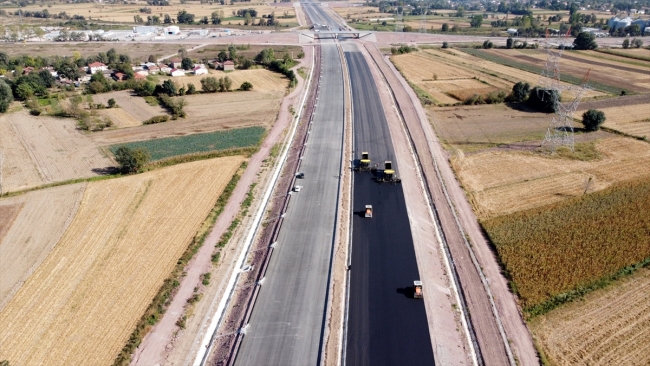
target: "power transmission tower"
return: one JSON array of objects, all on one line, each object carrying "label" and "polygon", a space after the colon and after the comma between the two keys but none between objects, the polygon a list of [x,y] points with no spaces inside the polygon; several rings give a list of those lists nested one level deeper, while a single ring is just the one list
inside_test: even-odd
[{"label": "power transmission tower", "polygon": [[427,8],[423,5],[421,8],[421,15],[420,24],[419,33],[427,33],[426,26],[426,22]]},{"label": "power transmission tower", "polygon": [[[546,147],[553,152],[560,146],[567,146],[572,151],[574,151],[574,139],[573,116],[585,91],[589,89],[587,82],[589,75],[590,69],[582,80],[579,85],[562,84],[560,78],[560,67],[559,62],[564,49],[568,47],[567,40],[568,33],[559,43],[556,48],[550,41],[550,35],[547,29],[545,47],[547,58],[545,67],[541,74],[539,85],[540,99],[551,98],[550,102],[554,106],[555,114],[552,119],[551,123],[547,130],[545,138],[542,143],[542,146]],[[560,97],[563,91],[569,91],[574,94],[574,98],[571,102],[565,103],[560,103]]]}]

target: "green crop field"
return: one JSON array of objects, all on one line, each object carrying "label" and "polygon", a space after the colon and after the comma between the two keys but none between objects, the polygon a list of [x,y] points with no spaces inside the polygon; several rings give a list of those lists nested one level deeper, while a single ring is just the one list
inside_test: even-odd
[{"label": "green crop field", "polygon": [[495,248],[504,271],[510,281],[513,291],[517,293],[525,312],[529,317],[545,313],[560,304],[580,296],[634,270],[634,265],[647,265],[650,260],[650,180],[623,183],[604,190],[559,203],[492,219],[481,222]]},{"label": "green crop field", "polygon": [[183,155],[255,146],[260,142],[265,132],[264,127],[249,127],[243,128],[182,136],[140,141],[125,144],[111,145],[110,150],[114,153],[120,147],[125,146],[131,148],[144,148],[148,150],[151,155],[151,160],[155,161]]}]

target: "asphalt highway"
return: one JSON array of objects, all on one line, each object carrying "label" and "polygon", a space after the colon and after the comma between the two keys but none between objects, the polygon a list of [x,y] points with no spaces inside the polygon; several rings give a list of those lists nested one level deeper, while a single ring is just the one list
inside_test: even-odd
[{"label": "asphalt highway", "polygon": [[320,352],[334,239],[342,153],[344,110],[342,68],[338,49],[335,43],[322,44],[322,79],[314,118],[301,166],[305,178],[296,180],[296,184],[302,186],[302,190],[293,194],[261,289],[253,310],[249,326],[235,361],[235,365],[282,365],[317,365],[320,361]]},{"label": "asphalt highway", "polygon": [[[380,184],[373,180],[373,172],[359,172],[354,175],[353,211],[354,210],[349,292],[346,358],[346,365],[434,365],[434,360],[424,302],[413,298],[412,281],[420,280],[402,185]],[[351,80],[354,123],[354,154],[359,157],[362,151],[368,151],[373,165],[377,163],[382,169],[384,160],[392,160],[393,168],[399,174],[394,157],[394,151],[388,127],[376,86],[364,57],[360,52],[348,51],[354,49],[355,45],[345,45],[345,53]],[[366,204],[372,204],[374,213],[372,218],[364,218],[363,213]]]}]

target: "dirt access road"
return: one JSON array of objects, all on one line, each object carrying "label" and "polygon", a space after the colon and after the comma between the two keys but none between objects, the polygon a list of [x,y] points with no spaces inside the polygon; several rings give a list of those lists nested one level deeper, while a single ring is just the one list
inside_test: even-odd
[{"label": "dirt access road", "polygon": [[[392,65],[389,60],[382,55],[375,44],[362,42],[377,63],[392,89],[420,159],[428,188],[434,203],[443,232],[455,264],[471,317],[481,354],[486,364],[491,365],[514,364],[515,356],[522,365],[537,365],[538,362],[532,339],[517,307],[515,298],[510,292],[496,260],[481,232],[478,222],[468,202],[449,165],[448,157],[439,142],[418,99],[406,82]],[[471,246],[465,242],[465,235],[469,236]]]}]

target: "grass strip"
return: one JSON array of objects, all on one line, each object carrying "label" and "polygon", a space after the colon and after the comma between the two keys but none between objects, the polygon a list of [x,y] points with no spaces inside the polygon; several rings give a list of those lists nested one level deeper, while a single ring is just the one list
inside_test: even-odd
[{"label": "grass strip", "polygon": [[213,264],[218,263],[220,256],[220,249],[224,247],[228,242],[231,238],[234,232],[241,222],[242,218],[246,216],[254,198],[253,193],[254,188],[256,187],[256,183],[250,184],[250,186],[245,198],[242,202],[240,208],[240,213],[233,219],[231,223],[227,229],[222,235],[220,239],[216,244],[215,247],[217,250],[212,256],[212,260]]},{"label": "grass strip", "polygon": [[102,180],[118,178],[125,175],[119,174],[108,174],[106,175],[96,176],[84,178],[79,178],[57,182],[50,183],[22,190],[7,192],[0,194],[0,198],[10,197],[19,195],[38,190],[72,184],[87,182],[100,181]]},{"label": "grass strip", "polygon": [[[488,61],[522,70],[536,74],[541,74],[544,68],[525,63],[513,61],[504,57],[498,56],[480,49],[464,48],[461,51]],[[637,94],[634,92],[607,84],[589,80],[588,85],[599,91],[615,95],[620,95],[622,91],[625,91],[627,95]],[[562,81],[577,85],[581,83],[582,79],[581,77],[577,77],[570,75],[564,74],[560,77]]]},{"label": "grass strip", "polygon": [[[644,61],[650,61],[650,56],[637,55],[618,51],[610,49],[603,48],[599,48],[595,50],[597,52],[614,55],[627,58]],[[647,63],[642,65],[647,67]]]},{"label": "grass strip", "polygon": [[196,235],[191,241],[182,256],[179,258],[175,267],[168,278],[166,279],[147,309],[138,322],[128,341],[117,356],[113,364],[115,366],[126,366],[130,364],[132,355],[136,348],[140,345],[143,338],[149,331],[160,319],[171,302],[174,291],[180,285],[179,281],[183,275],[184,269],[187,264],[194,256],[203,244],[209,233],[210,229],[214,224],[219,216],[223,211],[235,188],[241,177],[242,172],[246,167],[248,163],[244,162],[236,174],[231,179],[217,200],[213,208],[204,221]]}]

